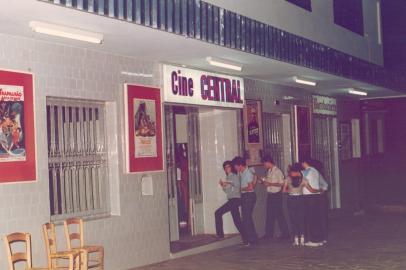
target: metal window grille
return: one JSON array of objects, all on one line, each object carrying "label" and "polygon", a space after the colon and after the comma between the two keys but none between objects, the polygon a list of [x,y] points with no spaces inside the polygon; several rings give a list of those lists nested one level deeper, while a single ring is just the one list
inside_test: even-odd
[{"label": "metal window grille", "polygon": [[[262,113],[263,120],[264,138],[264,155],[272,156],[276,165],[280,168],[285,168],[285,163],[283,153],[284,149],[283,148],[283,135],[284,137],[283,131],[282,116],[280,115],[268,113]],[[288,136],[288,134],[285,135]]]},{"label": "metal window grille", "polygon": [[47,98],[47,134],[48,144],[50,211],[52,219],[62,219],[74,216],[95,216],[108,214],[109,209],[108,198],[108,173],[107,152],[105,140],[105,104],[101,102],[84,101],[80,100]]}]

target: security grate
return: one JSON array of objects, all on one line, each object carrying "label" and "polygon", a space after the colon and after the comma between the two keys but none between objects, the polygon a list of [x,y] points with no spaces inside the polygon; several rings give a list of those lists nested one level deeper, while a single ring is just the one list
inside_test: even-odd
[{"label": "security grate", "polygon": [[69,99],[63,99],[47,98],[47,128],[49,171],[50,212],[53,219],[61,219],[73,216],[88,216],[108,214],[107,192],[108,188],[107,175],[108,168],[107,161],[107,154],[105,142],[105,124],[104,120],[105,108],[104,103]]}]

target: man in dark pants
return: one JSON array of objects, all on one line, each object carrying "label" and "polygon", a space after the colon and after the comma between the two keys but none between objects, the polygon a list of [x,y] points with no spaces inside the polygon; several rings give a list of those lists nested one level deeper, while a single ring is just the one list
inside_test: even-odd
[{"label": "man in dark pants", "polygon": [[255,192],[256,178],[253,172],[246,166],[246,162],[244,158],[240,157],[237,157],[232,160],[235,169],[238,173],[240,178],[241,184],[241,196],[242,218],[243,225],[246,235],[246,239],[245,246],[250,246],[257,243],[258,239],[253,218],[253,213],[256,202],[256,196]]},{"label": "man in dark pants", "polygon": [[243,242],[245,242],[245,236],[241,219],[240,211],[239,209],[241,205],[241,193],[240,189],[241,187],[239,177],[234,172],[233,166],[231,161],[225,161],[223,164],[223,168],[226,174],[226,180],[220,180],[219,184],[223,189],[227,196],[228,201],[218,209],[216,210],[215,215],[215,219],[217,238],[221,239],[224,238],[223,221],[223,215],[230,211],[235,225],[238,231],[240,232]]},{"label": "man in dark pants", "polygon": [[266,223],[265,234],[264,239],[270,239],[274,237],[274,226],[277,221],[281,232],[280,239],[289,239],[289,231],[283,209],[283,200],[282,189],[285,183],[284,179],[284,175],[280,169],[275,165],[273,159],[268,156],[263,158],[263,162],[264,166],[267,171],[266,176],[262,180],[262,182],[267,189],[268,194],[267,197],[267,210]]},{"label": "man in dark pants", "polygon": [[305,207],[305,217],[308,234],[307,233],[305,246],[314,247],[319,247],[324,245],[323,238],[322,216],[321,203],[322,198],[320,193],[321,187],[321,176],[318,170],[311,166],[311,161],[305,161],[301,163],[304,169],[303,175],[308,183],[307,187],[304,188],[303,191]]}]

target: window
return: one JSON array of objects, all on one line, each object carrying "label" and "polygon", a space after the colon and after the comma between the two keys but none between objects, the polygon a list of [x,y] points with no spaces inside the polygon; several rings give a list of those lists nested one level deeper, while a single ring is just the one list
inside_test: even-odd
[{"label": "window", "polygon": [[351,31],[360,35],[364,35],[363,9],[362,0],[334,0],[334,22],[339,25]]},{"label": "window", "polygon": [[285,0],[291,3],[300,7],[309,11],[312,11],[311,0]]},{"label": "window", "polygon": [[107,173],[108,169],[107,154],[105,143],[105,125],[104,120],[105,104],[100,102],[94,102],[70,99],[61,99],[47,98],[47,135],[48,143],[50,211],[52,219],[62,219],[74,216],[95,216],[109,214]]}]

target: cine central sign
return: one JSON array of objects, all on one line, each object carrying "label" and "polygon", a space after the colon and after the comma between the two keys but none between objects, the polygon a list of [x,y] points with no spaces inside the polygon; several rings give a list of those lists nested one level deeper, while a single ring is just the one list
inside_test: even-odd
[{"label": "cine central sign", "polygon": [[243,108],[244,100],[244,83],[242,78],[217,74],[201,71],[173,66],[168,65],[164,65],[163,69],[164,75],[164,101],[166,102],[184,104],[210,106],[236,108]]}]

